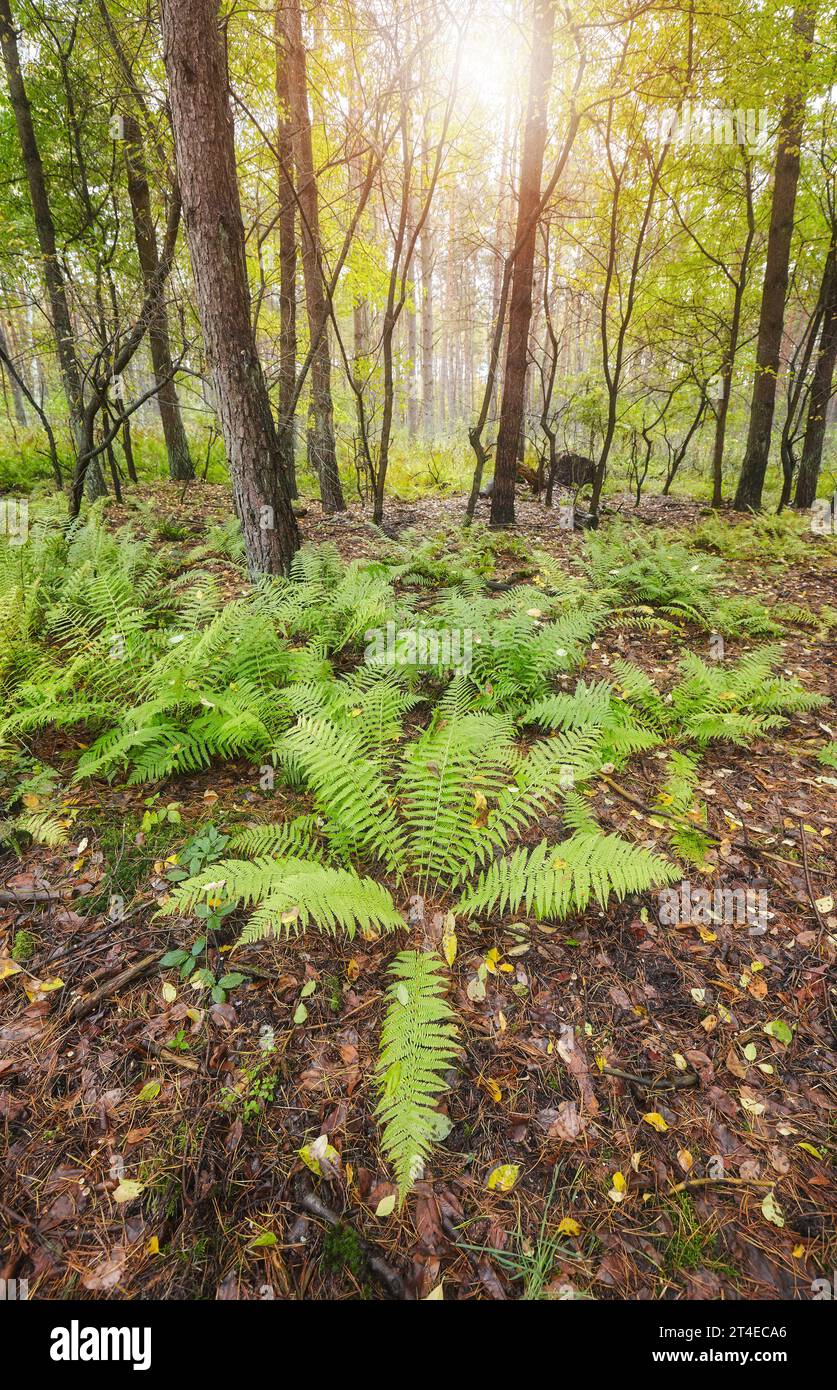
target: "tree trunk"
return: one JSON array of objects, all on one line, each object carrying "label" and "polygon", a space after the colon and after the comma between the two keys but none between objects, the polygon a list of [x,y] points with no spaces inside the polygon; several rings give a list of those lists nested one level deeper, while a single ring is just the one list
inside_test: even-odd
[{"label": "tree trunk", "polygon": [[309,456],[319,478],[323,508],[327,512],[344,511],[345,506],[337,465],[331,386],[331,368],[328,326],[329,307],[324,283],[311,126],[308,104],[307,71],[299,0],[286,0],[279,13],[286,47],[289,99],[301,226],[302,261],[310,339],[314,352],[311,367],[311,405],[308,430]]},{"label": "tree trunk", "polygon": [[290,115],[290,95],[288,67],[280,7],[277,3],[274,19],[275,57],[275,84],[277,111],[279,168],[278,173],[279,199],[280,323],[279,401],[278,438],[281,462],[291,498],[298,496],[295,461],[296,432],[293,405],[296,377],[297,330],[296,325],[297,272],[296,201],[292,182],[294,166],[293,137]]},{"label": "tree trunk", "polygon": [[[805,112],[804,90],[792,92],[785,100],[777,142],[772,205],[758,335],[756,371],[753,390],[747,443],[734,502],[735,510],[758,510],[761,506],[763,488],[769,455],[782,339],[796,196],[800,165],[800,148]],[[803,5],[794,12],[793,34],[802,38],[805,57],[809,54],[814,24],[813,12]]]},{"label": "tree trunk", "polygon": [[519,442],[523,419],[533,287],[533,271],[538,222],[532,219],[539,203],[547,127],[547,107],[553,60],[554,6],[551,0],[534,0],[532,52],[526,120],[521,158],[519,196],[515,245],[521,243],[514,265],[509,314],[508,340],[490,519],[493,526],[514,523],[515,487]]},{"label": "tree trunk", "polygon": [[[18,381],[11,373],[7,372],[12,395],[12,399],[16,421],[20,426],[25,428],[27,423],[23,394]],[[10,351],[2,321],[0,319],[0,353],[4,353],[9,359],[12,355]]]},{"label": "tree trunk", "polygon": [[[418,432],[419,408],[416,379],[418,350],[416,313],[411,302],[406,308],[407,350],[407,361],[406,365],[407,379],[406,385],[407,395],[407,430],[410,440],[414,439]],[[415,296],[415,287],[413,288],[413,299]]]},{"label": "tree trunk", "polygon": [[235,504],[244,534],[250,576],[286,571],[299,543],[298,530],[280,463],[278,441],[251,321],[243,226],[236,173],[233,122],[227,96],[225,58],[219,33],[216,0],[161,0],[165,63],[185,226],[195,282],[197,304],[230,470]]},{"label": "tree trunk", "polygon": [[[421,363],[422,385],[422,430],[426,440],[431,440],[435,435],[434,347],[433,263],[434,259],[432,230],[428,218],[423,229],[420,241],[420,262],[422,295],[421,302]],[[424,161],[426,169],[426,154]]]},{"label": "tree trunk", "polygon": [[71,433],[77,450],[80,444],[83,411],[82,386],[64,280],[57,252],[55,228],[29,102],[22,74],[16,35],[8,0],[0,0],[0,41],[22,156],[28,183],[36,231],[42,259],[61,379],[69,411]]},{"label": "tree trunk", "polygon": [[833,244],[829,254],[830,266],[829,281],[819,347],[815,361],[803,447],[794,500],[796,509],[806,509],[812,506],[816,497],[826,426],[826,421],[837,352],[837,249]]},{"label": "tree trunk", "polygon": [[[157,386],[157,402],[166,446],[170,479],[186,480],[195,476],[175,385],[167,316],[164,300],[161,295],[152,313],[148,326],[148,338],[155,382]],[[159,258],[151,207],[151,200],[140,128],[135,118],[128,116],[125,120],[125,149],[128,193],[131,207],[135,239],[145,294],[149,294],[159,275]]]}]

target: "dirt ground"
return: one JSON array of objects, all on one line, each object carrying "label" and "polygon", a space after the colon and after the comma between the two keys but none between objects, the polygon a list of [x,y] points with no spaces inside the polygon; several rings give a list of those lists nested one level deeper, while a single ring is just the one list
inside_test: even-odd
[{"label": "dirt ground", "polygon": [[[0,1276],[28,1278],[31,1298],[423,1298],[442,1284],[444,1298],[507,1299],[542,1290],[553,1297],[758,1299],[810,1297],[811,1282],[837,1267],[834,1116],[837,1097],[837,864],[837,785],[813,755],[837,721],[823,710],[796,716],[780,734],[745,750],[712,745],[701,767],[719,888],[766,889],[770,915],[761,925],[670,926],[659,920],[655,895],[570,917],[560,925],[462,926],[451,994],[463,1028],[464,1054],[445,1104],[453,1128],[400,1214],[375,1216],[380,1199],[394,1192],[378,1148],[372,1081],[386,965],[406,941],[345,941],[315,934],[236,951],[234,966],[248,978],[223,1004],[212,1004],[155,963],[159,954],[194,938],[194,923],[153,915],[167,888],[164,858],[202,822],[283,815],[288,793],[261,791],[256,768],[233,764],[151,789],[89,784],[74,792],[73,847],[0,857],[0,957],[20,931],[33,934],[26,971],[0,983],[0,1115],[4,1144],[0,1226]],[[603,823],[652,846],[660,841],[651,810],[662,763],[652,752],[599,787],[593,807]],[[835,601],[833,560],[812,545],[804,563],[783,567],[730,566],[741,592],[818,607]],[[613,630],[596,642],[584,678],[605,675],[615,656],[641,661],[663,681],[683,642],[700,651],[706,633],[653,639]],[[783,645],[785,669],[833,700],[837,687],[833,647],[796,627]],[[332,540],[346,556],[374,555],[381,539],[357,511],[326,520],[312,503],[301,523],[307,540]],[[161,512],[191,535],[175,545],[195,544],[207,520],[227,514],[223,491],[204,485],[182,494],[165,488]],[[520,498],[519,534],[574,566],[580,541],[535,501]],[[430,532],[460,519],[461,499],[391,506],[388,525]],[[648,498],[639,520],[688,530],[702,509],[683,500]],[[297,1151],[325,1133],[342,1160],[326,1179],[314,1179]],[[159,789],[159,805],[176,800],[183,824],[140,830],[146,797]],[[445,903],[428,903],[413,940],[438,940]],[[488,1191],[487,1174],[503,1163],[521,1165],[513,1192]],[[469,997],[468,983],[493,950],[484,1000]],[[292,1022],[301,987],[317,980],[303,1024]],[[243,588],[236,569],[213,561],[231,595]],[[63,984],[28,1001],[29,976]],[[778,1019],[793,1032],[789,1043],[763,1030]],[[61,757],[61,740],[47,735],[39,755]],[[127,914],[115,924],[107,915],[117,893]]]}]

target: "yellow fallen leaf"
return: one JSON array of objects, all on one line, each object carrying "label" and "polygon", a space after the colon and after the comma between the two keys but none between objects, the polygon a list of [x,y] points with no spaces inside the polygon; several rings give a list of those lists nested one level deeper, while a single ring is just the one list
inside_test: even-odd
[{"label": "yellow fallen leaf", "polygon": [[761,1205],[761,1209],[765,1219],[780,1228],[784,1227],[785,1222],[784,1215],[780,1206],[776,1201],[773,1189],[771,1189],[764,1198]]},{"label": "yellow fallen leaf", "polygon": [[53,977],[42,980],[31,977],[24,981],[24,989],[31,1002],[35,1002],[45,994],[63,988],[65,983],[59,977]]},{"label": "yellow fallen leaf", "polygon": [[799,1142],[798,1147],[812,1156],[819,1160],[823,1160],[823,1154],[813,1145],[807,1142]]},{"label": "yellow fallen leaf", "polygon": [[581,1232],[581,1226],[576,1220],[570,1217],[563,1217],[557,1228],[557,1233],[572,1236],[578,1236]]},{"label": "yellow fallen leaf", "polygon": [[0,980],[8,978],[21,972],[21,967],[14,961],[10,958],[0,957]]},{"label": "yellow fallen leaf", "polygon": [[329,1143],[326,1135],[322,1135],[310,1145],[305,1145],[296,1152],[309,1169],[318,1177],[323,1177],[322,1161],[334,1166],[339,1165],[340,1157],[336,1149]]},{"label": "yellow fallen leaf", "polygon": [[112,1194],[114,1200],[118,1203],[127,1203],[134,1200],[141,1195],[146,1185],[138,1180],[130,1179],[122,1179]]},{"label": "yellow fallen leaf", "polygon": [[177,997],[177,991],[175,986],[169,982],[165,982],[162,987],[162,994],[163,1000],[167,1003],[171,1003],[175,1001]]},{"label": "yellow fallen leaf", "polygon": [[830,894],[815,901],[815,906],[820,913],[830,913],[834,907],[834,898]]},{"label": "yellow fallen leaf", "polygon": [[676,1051],[673,1055],[673,1059],[676,1067],[679,1071],[686,1071],[688,1067],[687,1059],[681,1054]]},{"label": "yellow fallen leaf", "polygon": [[803,1244],[798,1244],[793,1249],[792,1254],[793,1258],[798,1259],[804,1257],[805,1252],[805,1248]]},{"label": "yellow fallen leaf", "polygon": [[347,979],[351,982],[355,981],[359,976],[360,972],[360,967],[358,961],[352,957],[347,964],[346,973]]},{"label": "yellow fallen leaf", "polygon": [[613,1175],[611,1188],[608,1193],[609,1199],[615,1203],[619,1203],[623,1201],[626,1193],[626,1181],[624,1175],[620,1170]]},{"label": "yellow fallen leaf", "polygon": [[443,1288],[443,1281],[442,1281],[421,1301],[444,1301]]},{"label": "yellow fallen leaf", "polygon": [[663,1116],[658,1112],[649,1112],[642,1117],[643,1121],[660,1133],[666,1132],[669,1127]]},{"label": "yellow fallen leaf", "polygon": [[689,1172],[693,1165],[693,1157],[691,1153],[688,1149],[683,1148],[678,1150],[677,1157],[678,1163],[682,1171]]},{"label": "yellow fallen leaf", "polygon": [[502,1164],[494,1167],[487,1180],[487,1188],[492,1191],[507,1192],[511,1191],[517,1182],[520,1170],[520,1164]]},{"label": "yellow fallen leaf", "polygon": [[442,939],[442,952],[449,967],[452,967],[455,961],[457,952],[457,939],[455,929],[455,915],[449,911],[444,919]]},{"label": "yellow fallen leaf", "polygon": [[496,1104],[502,1100],[502,1091],[499,1085],[493,1078],[487,1077],[479,1079],[479,1083],[489,1094]]},{"label": "yellow fallen leaf", "polygon": [[376,1207],[375,1214],[376,1218],[384,1218],[390,1216],[395,1209],[396,1201],[396,1194],[388,1194],[381,1199]]},{"label": "yellow fallen leaf", "polygon": [[160,1249],[158,1237],[156,1235],[151,1237],[146,1248],[147,1253],[150,1255],[155,1255],[159,1254]]}]

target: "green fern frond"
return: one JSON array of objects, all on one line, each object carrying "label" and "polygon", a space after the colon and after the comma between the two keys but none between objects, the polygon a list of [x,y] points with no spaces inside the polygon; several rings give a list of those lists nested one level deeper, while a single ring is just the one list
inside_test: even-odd
[{"label": "green fern frond", "polygon": [[458,1057],[456,1018],[445,998],[444,963],[434,954],[408,951],[400,954],[390,969],[394,979],[387,991],[388,1006],[382,1032],[377,1070],[382,1094],[375,1112],[382,1126],[382,1148],[395,1170],[400,1205],[416,1180],[423,1175],[425,1162],[440,1131],[440,1116],[436,1108],[439,1096],[448,1090],[444,1075]]},{"label": "green fern frond", "polygon": [[584,830],[555,846],[544,840],[533,850],[519,848],[509,858],[492,863],[459,901],[458,910],[469,916],[496,909],[515,912],[523,905],[541,919],[564,918],[570,911],[582,911],[593,897],[604,908],[611,894],[620,898],[672,880],[681,872],[667,860],[616,835]]},{"label": "green fern frond", "polygon": [[243,944],[271,936],[294,935],[312,925],[333,935],[342,929],[352,939],[357,931],[391,931],[404,926],[404,919],[395,907],[389,893],[381,884],[351,871],[293,857],[260,857],[254,860],[221,860],[199,874],[176,885],[160,909],[165,915],[191,911],[197,903],[210,896],[240,907],[255,907],[238,941]]},{"label": "green fern frond", "polygon": [[818,762],[823,765],[832,768],[837,768],[837,741],[831,741],[818,751],[817,758]]}]

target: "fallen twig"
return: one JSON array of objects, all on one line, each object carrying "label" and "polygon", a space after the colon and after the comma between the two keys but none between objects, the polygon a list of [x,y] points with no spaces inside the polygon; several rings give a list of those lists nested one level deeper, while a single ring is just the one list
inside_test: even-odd
[{"label": "fallen twig", "polygon": [[[360,1235],[358,1238],[364,1250],[370,1267],[388,1290],[393,1298],[404,1301],[409,1300],[409,1295],[401,1277]],[[343,1218],[323,1203],[315,1193],[307,1192],[302,1198],[301,1205],[311,1214],[333,1226],[343,1225]]]},{"label": "fallen twig", "polygon": [[126,984],[130,983],[144,974],[160,961],[166,951],[159,951],[146,956],[107,980],[90,994],[74,1002],[67,1011],[68,1020],[77,1021],[89,1015],[102,1002]]},{"label": "fallen twig", "polygon": [[691,1087],[699,1084],[699,1078],[697,1074],[692,1072],[686,1072],[673,1077],[668,1081],[655,1081],[627,1071],[605,1065],[602,1069],[603,1074],[620,1078],[634,1083],[649,1091],[661,1091]]}]

